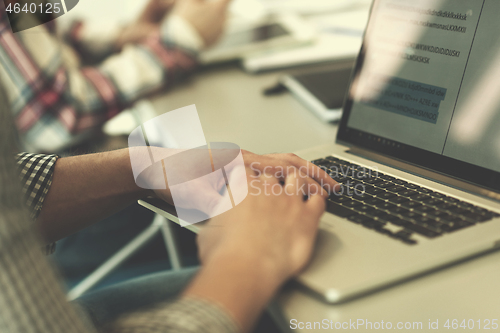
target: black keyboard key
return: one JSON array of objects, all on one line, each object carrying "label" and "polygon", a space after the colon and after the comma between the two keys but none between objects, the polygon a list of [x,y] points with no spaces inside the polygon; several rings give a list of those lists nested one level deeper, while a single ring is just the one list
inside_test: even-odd
[{"label": "black keyboard key", "polygon": [[392,214],[396,215],[405,214],[409,212],[409,210],[405,208],[400,206],[396,206],[396,207],[389,209],[388,211]]},{"label": "black keyboard key", "polygon": [[331,213],[340,217],[347,217],[356,214],[356,212],[346,207],[340,205],[340,204],[327,200],[327,211]]},{"label": "black keyboard key", "polygon": [[425,227],[421,226],[417,224],[408,224],[410,225],[406,225],[405,228],[415,232],[419,234],[429,238],[433,238],[441,235],[441,233],[431,230]]},{"label": "black keyboard key", "polygon": [[441,199],[435,198],[434,197],[429,200],[425,201],[425,204],[428,205],[432,206],[436,206],[440,204],[444,203]]},{"label": "black keyboard key", "polygon": [[402,219],[397,217],[392,217],[394,218],[386,218],[381,220],[383,220],[391,223],[395,225],[405,227],[410,224],[411,224],[411,222],[407,220]]},{"label": "black keyboard key", "polygon": [[386,181],[376,184],[376,187],[381,188],[388,188],[394,186],[394,184],[388,181]]},{"label": "black keyboard key", "polygon": [[319,159],[311,161],[311,163],[315,164],[316,165],[324,165],[329,163],[328,160],[324,159]]},{"label": "black keyboard key", "polygon": [[404,239],[408,239],[414,234],[411,231],[407,230],[401,230],[394,234],[395,238]]},{"label": "black keyboard key", "polygon": [[400,239],[405,243],[411,245],[417,244],[417,241],[414,240],[410,238],[406,238],[408,239]]},{"label": "black keyboard key", "polygon": [[440,210],[436,210],[434,211],[428,211],[427,214],[440,218],[442,220],[448,220],[452,218],[453,216],[453,215],[445,211]]},{"label": "black keyboard key", "polygon": [[379,228],[374,228],[376,229],[373,229],[379,233],[389,236],[392,236],[393,234],[391,230],[383,228],[383,227]]},{"label": "black keyboard key", "polygon": [[455,204],[460,202],[461,201],[457,199],[452,197],[445,197],[444,199],[445,201],[450,203]]},{"label": "black keyboard key", "polygon": [[460,206],[453,206],[455,207],[450,207],[448,210],[453,213],[455,214],[459,214],[460,215],[469,212],[469,210]]},{"label": "black keyboard key", "polygon": [[360,214],[356,214],[348,217],[348,221],[349,220],[355,223],[360,224],[361,224],[366,221],[371,220],[371,218],[365,215]]},{"label": "black keyboard key", "polygon": [[[402,241],[408,244],[416,244],[415,240],[410,237],[415,233],[431,238],[439,236],[444,232],[451,232],[483,222],[500,216],[499,214],[460,200],[405,181],[340,159],[332,156],[311,161],[328,173],[343,186],[344,195],[331,195],[327,202],[327,211],[341,217],[345,217],[368,228]],[[406,229],[395,233],[384,227],[388,223],[402,227]]]},{"label": "black keyboard key", "polygon": [[360,201],[365,202],[374,198],[370,195],[366,193],[357,194],[356,191],[355,191],[352,197],[352,198]]},{"label": "black keyboard key", "polygon": [[349,217],[347,218],[351,221],[355,223],[360,224],[368,228],[373,229],[380,229],[384,227],[385,226],[385,222],[378,221],[368,216],[360,214],[356,214]]},{"label": "black keyboard key", "polygon": [[478,210],[482,208],[477,207],[474,205],[470,203],[463,202],[460,202],[456,204],[463,208],[472,209],[476,209]]},{"label": "black keyboard key", "polygon": [[368,173],[361,170],[356,170],[358,171],[355,171],[354,175],[352,175],[353,178],[359,180],[364,180],[372,178],[370,177],[372,176]]},{"label": "black keyboard key", "polygon": [[379,188],[378,188],[371,186],[365,186],[365,192],[374,195],[378,195],[380,193],[385,192],[385,191]]},{"label": "black keyboard key", "polygon": [[409,245],[413,245],[417,244],[417,240],[416,242],[415,240],[410,238],[413,234],[414,233],[410,230],[404,230],[400,231],[394,235],[395,238]]},{"label": "black keyboard key", "polygon": [[385,223],[384,222],[373,219],[368,219],[370,220],[363,221],[362,224],[364,226],[371,229],[380,229],[384,227],[385,225]]},{"label": "black keyboard key", "polygon": [[438,210],[431,206],[423,205],[420,206],[414,209],[415,211],[419,211],[420,213],[433,214],[437,212],[438,212]]},{"label": "black keyboard key", "polygon": [[347,201],[352,200],[352,198],[348,196],[343,195],[339,195],[333,194],[331,196],[330,194],[329,200],[333,202],[339,203]]},{"label": "black keyboard key", "polygon": [[402,204],[407,202],[411,200],[405,197],[400,196],[396,196],[398,197],[394,197],[389,199],[387,199],[391,202],[398,204]]},{"label": "black keyboard key", "polygon": [[365,180],[364,179],[364,183],[373,185],[384,182],[384,180],[379,178],[370,178]]},{"label": "black keyboard key", "polygon": [[409,200],[411,201],[404,203],[402,203],[402,206],[409,208],[418,209],[418,207],[422,206],[422,203],[421,203],[417,201],[413,201]]},{"label": "black keyboard key", "polygon": [[328,165],[331,169],[340,173],[340,170],[342,165],[336,162],[330,161],[332,162],[328,162],[328,164],[324,164],[324,165]]},{"label": "black keyboard key", "polygon": [[414,219],[418,218],[422,216],[421,214],[413,211],[408,211],[404,212],[401,212],[398,214],[406,218],[410,219]]},{"label": "black keyboard key", "polygon": [[346,207],[350,207],[350,208],[362,205],[362,203],[358,201],[352,200],[348,200],[350,201],[341,202],[342,206]]},{"label": "black keyboard key", "polygon": [[411,197],[413,198],[411,199],[414,200],[422,202],[432,199],[431,198],[429,195],[425,194],[420,194],[416,196]]},{"label": "black keyboard key", "polygon": [[330,177],[337,182],[337,183],[342,184],[348,181],[349,180],[351,179],[346,177],[345,177],[341,175],[334,175],[330,174]]},{"label": "black keyboard key", "polygon": [[393,186],[386,188],[386,190],[391,192],[398,193],[406,190],[406,188],[402,186],[397,185],[393,185]]},{"label": "black keyboard key", "polygon": [[442,203],[437,205],[436,208],[444,210],[448,210],[456,206],[455,204],[445,201]]},{"label": "black keyboard key", "polygon": [[388,199],[393,197],[397,195],[396,194],[389,192],[384,192],[386,191],[379,193],[375,196],[381,199]]},{"label": "black keyboard key", "polygon": [[442,226],[445,225],[445,224],[431,217],[425,216],[420,216],[413,219],[411,220],[415,223],[423,226],[429,229],[434,231],[441,232],[442,230]]},{"label": "black keyboard key", "polygon": [[350,181],[345,183],[345,185],[354,190],[355,188],[357,191],[358,192],[364,192],[364,187],[365,187],[364,183],[363,183],[358,180],[351,178]]},{"label": "black keyboard key", "polygon": [[367,213],[369,215],[373,217],[375,217],[379,220],[384,220],[387,216],[391,216],[386,212],[381,210],[375,209]]},{"label": "black keyboard key", "polygon": [[354,210],[360,213],[368,213],[375,210],[375,208],[371,206],[367,205],[360,205],[362,206],[358,206],[354,207]]},{"label": "black keyboard key", "polygon": [[395,177],[380,173],[379,174],[379,178],[390,181],[397,179]]},{"label": "black keyboard key", "polygon": [[390,210],[396,208],[397,208],[397,206],[389,202],[386,202],[384,201],[378,205],[377,204],[377,208],[384,210]]},{"label": "black keyboard key", "polygon": [[468,222],[464,220],[457,220],[457,221],[446,224],[443,224],[440,229],[446,232],[451,232],[468,227],[474,225],[473,223]]},{"label": "black keyboard key", "polygon": [[415,196],[419,194],[419,192],[413,190],[407,189],[404,190],[399,192],[398,193],[398,194],[406,197],[410,197]]},{"label": "black keyboard key", "polygon": [[372,206],[377,206],[383,203],[384,203],[384,201],[380,199],[373,197],[369,199],[364,201],[367,204],[374,205]]},{"label": "black keyboard key", "polygon": [[493,218],[494,217],[493,213],[488,212],[476,211],[472,210],[468,212],[462,214],[462,216],[468,219],[472,220],[476,222],[484,222],[489,220]]}]

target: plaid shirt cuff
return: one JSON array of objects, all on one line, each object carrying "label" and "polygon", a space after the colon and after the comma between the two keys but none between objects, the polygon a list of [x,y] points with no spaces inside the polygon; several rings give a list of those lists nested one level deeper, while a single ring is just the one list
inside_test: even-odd
[{"label": "plaid shirt cuff", "polygon": [[42,208],[43,203],[47,193],[52,183],[52,178],[55,164],[58,157],[57,155],[46,155],[25,153],[21,153],[16,156],[16,161],[18,166],[19,176],[22,183],[23,193],[25,195],[26,203],[30,210],[30,215],[33,219],[37,218]]},{"label": "plaid shirt cuff", "polygon": [[[30,211],[31,218],[36,219],[41,211],[45,197],[52,183],[52,178],[56,161],[58,157],[57,155],[45,155],[25,153],[21,153],[16,156],[16,160],[20,179],[22,183],[22,190],[25,197],[26,203]],[[46,254],[52,254],[55,250],[55,243],[51,243],[41,250]]]}]

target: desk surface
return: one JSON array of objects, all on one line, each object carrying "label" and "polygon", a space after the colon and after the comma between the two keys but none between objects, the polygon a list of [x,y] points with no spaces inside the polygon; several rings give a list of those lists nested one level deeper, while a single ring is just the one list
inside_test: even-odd
[{"label": "desk surface", "polygon": [[[500,320],[500,252],[497,251],[420,277],[354,300],[338,305],[327,305],[307,291],[294,287],[282,291],[277,298],[286,319],[285,326],[289,326],[288,320],[295,319],[299,322],[320,322],[324,320],[336,322],[356,322],[358,319],[386,325],[391,322],[394,330],[398,322],[407,323],[422,322],[422,332],[429,331],[429,322],[439,321],[439,331],[457,331],[444,328],[447,319],[458,320],[458,331],[481,332],[489,319],[489,332],[500,331],[491,324],[492,319]],[[279,74],[274,73],[255,76],[248,75],[234,66],[228,66],[214,70],[206,70],[192,80],[153,100],[153,105],[159,113],[196,103],[207,141],[227,141],[237,143],[243,148],[258,153],[291,152],[335,141],[336,126],[322,123],[289,94],[270,97],[264,97],[261,92],[264,88],[275,84]],[[295,331],[308,332],[325,331],[325,329],[306,329]],[[473,329],[459,327],[465,318],[465,326],[473,327],[471,319],[475,322]],[[358,331],[372,331],[364,326],[359,326]],[[481,320],[481,330],[477,327]]]},{"label": "desk surface", "polygon": [[159,112],[171,111],[187,105],[196,104],[207,141],[211,142],[226,141],[238,144],[242,148],[260,154],[269,153],[291,152],[335,141],[337,127],[331,124],[321,123],[313,114],[309,112],[296,100],[287,93],[279,95],[267,97],[262,94],[263,89],[275,85],[280,74],[275,73],[256,75],[248,75],[235,66],[225,66],[220,68],[206,70],[191,80],[183,84],[164,95],[152,100],[154,108]]}]

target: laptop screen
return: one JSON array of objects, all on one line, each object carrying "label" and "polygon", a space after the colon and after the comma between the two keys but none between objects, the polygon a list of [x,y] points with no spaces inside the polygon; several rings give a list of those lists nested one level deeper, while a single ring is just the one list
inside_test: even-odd
[{"label": "laptop screen", "polygon": [[344,114],[339,130],[339,141],[361,146],[495,190],[500,191],[500,35],[500,19],[500,1],[494,0],[381,0],[374,2],[362,49],[358,59],[348,96],[344,108]]}]

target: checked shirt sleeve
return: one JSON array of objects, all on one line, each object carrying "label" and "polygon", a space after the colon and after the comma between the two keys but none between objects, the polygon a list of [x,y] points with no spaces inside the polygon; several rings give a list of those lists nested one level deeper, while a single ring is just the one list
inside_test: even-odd
[{"label": "checked shirt sleeve", "polygon": [[24,153],[20,153],[16,157],[20,179],[22,183],[22,189],[28,206],[30,210],[30,215],[33,219],[37,218],[41,210],[46,195],[52,183],[52,177],[57,157],[56,155],[45,155]]},{"label": "checked shirt sleeve", "polygon": [[[52,177],[56,161],[58,157],[55,155],[46,155],[23,153],[21,153],[16,156],[19,177],[21,181],[23,194],[32,219],[36,219],[41,211],[45,197],[52,183]],[[47,255],[52,254],[55,250],[56,243],[49,243],[42,250],[43,253]]]}]

